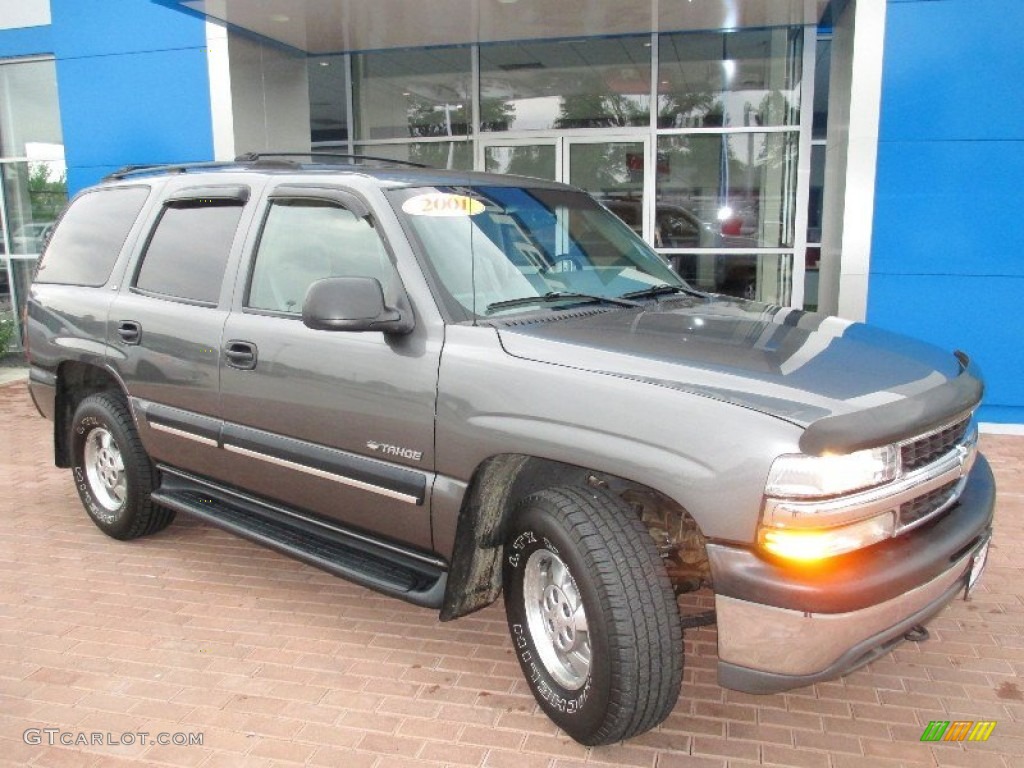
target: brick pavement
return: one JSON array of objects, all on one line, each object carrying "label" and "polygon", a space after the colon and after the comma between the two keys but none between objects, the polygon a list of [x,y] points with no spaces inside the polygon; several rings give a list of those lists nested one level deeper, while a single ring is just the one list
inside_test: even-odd
[{"label": "brick pavement", "polygon": [[[1024,438],[985,436],[982,443],[1000,482],[996,537],[987,574],[973,603],[956,602],[931,623],[932,641],[906,645],[842,681],[764,698],[727,691],[715,683],[716,639],[714,628],[686,632],[687,664],[680,703],[662,726],[625,744],[589,750],[570,741],[538,711],[511,653],[500,604],[450,624],[440,624],[433,613],[373,593],[182,516],[165,533],[127,544],[103,536],[83,513],[66,471],[52,468],[49,424],[35,415],[22,382],[0,387],[0,668],[0,765],[111,767],[122,765],[243,766],[513,766],[517,768],[622,765],[660,768],[769,765],[845,768],[905,765],[1002,767],[1024,766],[1024,546]],[[204,732],[203,746],[97,745],[72,748],[23,744],[24,729],[45,727],[81,732]],[[918,741],[924,726],[932,719],[999,721],[988,743],[930,745]]]}]

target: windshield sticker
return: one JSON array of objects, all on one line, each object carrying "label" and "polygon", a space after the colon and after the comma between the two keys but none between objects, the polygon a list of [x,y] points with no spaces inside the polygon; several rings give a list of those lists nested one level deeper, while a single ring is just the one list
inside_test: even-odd
[{"label": "windshield sticker", "polygon": [[406,214],[418,216],[447,217],[454,217],[473,216],[483,212],[485,208],[483,203],[467,196],[442,193],[426,193],[411,197],[403,203],[402,209]]}]

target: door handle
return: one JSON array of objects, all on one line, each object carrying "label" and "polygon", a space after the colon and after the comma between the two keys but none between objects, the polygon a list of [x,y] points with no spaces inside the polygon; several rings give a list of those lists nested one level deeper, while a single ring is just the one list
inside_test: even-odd
[{"label": "door handle", "polygon": [[246,341],[232,340],[227,343],[224,352],[227,361],[227,365],[242,370],[251,370],[255,368],[257,363],[257,348],[255,344]]},{"label": "door handle", "polygon": [[117,328],[118,335],[124,344],[135,345],[139,344],[141,340],[142,330],[140,323],[128,320],[119,321]]}]

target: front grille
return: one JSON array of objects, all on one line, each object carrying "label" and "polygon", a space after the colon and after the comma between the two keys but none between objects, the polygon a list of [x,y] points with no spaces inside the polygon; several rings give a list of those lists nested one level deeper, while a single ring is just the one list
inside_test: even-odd
[{"label": "front grille", "polygon": [[901,450],[902,465],[904,473],[912,471],[928,464],[949,452],[962,441],[967,431],[969,423],[969,417],[947,427],[902,445]]},{"label": "front grille", "polygon": [[925,494],[903,504],[899,508],[899,528],[904,528],[913,524],[937,511],[951,499],[955,493],[959,481],[954,480]]}]

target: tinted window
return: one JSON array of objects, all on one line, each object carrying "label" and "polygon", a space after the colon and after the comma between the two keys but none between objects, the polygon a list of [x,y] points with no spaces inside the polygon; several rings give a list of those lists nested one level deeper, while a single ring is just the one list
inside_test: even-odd
[{"label": "tinted window", "polygon": [[383,243],[367,221],[347,210],[327,202],[300,200],[296,201],[276,201],[270,208],[258,249],[247,306],[257,309],[294,313],[300,312],[308,288],[314,281],[328,277],[372,277],[380,281],[386,292],[392,270]]},{"label": "tinted window", "polygon": [[231,246],[243,207],[236,202],[207,202],[202,204],[191,202],[167,205],[147,247],[136,282],[136,287],[147,292],[215,305],[218,299]]},{"label": "tinted window", "polygon": [[126,187],[90,192],[74,200],[56,227],[40,264],[36,278],[37,282],[97,286],[103,285],[108,279],[114,264],[135,221],[149,193],[148,187]]}]

